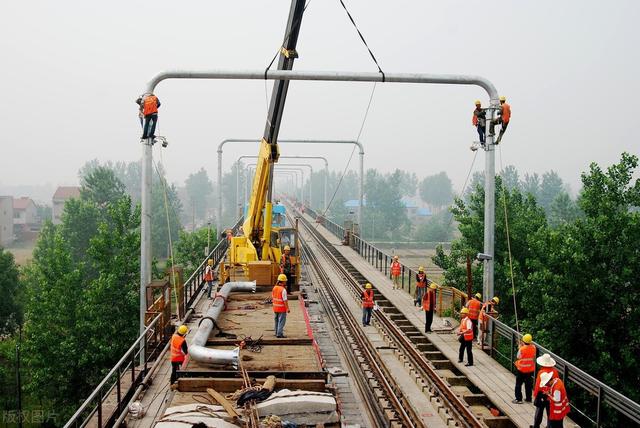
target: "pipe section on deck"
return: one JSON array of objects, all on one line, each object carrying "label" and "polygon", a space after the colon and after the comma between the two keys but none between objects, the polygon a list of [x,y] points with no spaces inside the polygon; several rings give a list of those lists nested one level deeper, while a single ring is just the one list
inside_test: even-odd
[{"label": "pipe section on deck", "polygon": [[216,294],[214,301],[201,321],[195,336],[192,342],[189,346],[189,354],[191,359],[198,362],[215,365],[231,366],[237,370],[239,363],[239,347],[232,350],[225,350],[206,348],[206,344],[213,328],[215,322],[220,314],[225,308],[228,297],[231,292],[256,292],[256,281],[251,282],[226,282]]}]

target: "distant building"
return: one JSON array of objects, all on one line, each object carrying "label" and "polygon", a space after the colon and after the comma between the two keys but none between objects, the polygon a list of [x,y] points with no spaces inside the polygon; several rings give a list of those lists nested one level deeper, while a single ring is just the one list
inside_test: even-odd
[{"label": "distant building", "polygon": [[13,216],[14,232],[20,231],[37,230],[39,223],[39,219],[37,213],[37,207],[33,200],[27,197],[22,197],[13,199]]},{"label": "distant building", "polygon": [[53,224],[61,224],[61,216],[64,210],[64,205],[67,200],[80,197],[80,187],[76,186],[59,186],[53,196],[52,201],[52,220]]},{"label": "distant building", "polygon": [[0,196],[0,246],[9,246],[14,240],[13,223],[14,219],[13,208],[13,196]]}]

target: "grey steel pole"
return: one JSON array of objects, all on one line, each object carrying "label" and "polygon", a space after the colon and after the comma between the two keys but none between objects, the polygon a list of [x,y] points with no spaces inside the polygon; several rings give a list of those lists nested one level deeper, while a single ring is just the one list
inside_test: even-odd
[{"label": "grey steel pole", "polygon": [[217,236],[216,241],[220,238],[221,234],[222,222],[222,190],[223,186],[222,185],[222,149],[220,145],[217,152],[218,154],[218,181],[217,179],[218,185],[218,213],[216,221],[216,232]]},{"label": "grey steel pole", "polygon": [[[147,85],[146,92],[153,93],[160,82],[167,79],[223,79],[246,80],[302,80],[335,81],[384,82],[442,84],[479,86],[485,90],[489,96],[491,106],[499,106],[498,93],[493,83],[481,76],[414,73],[394,73],[384,74],[373,72],[329,72],[307,71],[275,70],[268,71],[260,70],[221,70],[199,71],[178,70],[162,72],[153,77]],[[493,192],[488,192],[495,187],[494,176],[489,176],[491,166],[495,170],[494,159],[493,138],[489,137],[486,142],[487,146],[486,160],[485,191],[485,210],[492,208],[495,204]],[[485,216],[485,253],[493,255],[493,245],[487,245],[489,241],[493,242],[495,222],[494,214],[487,218]],[[483,282],[488,291],[493,289],[493,263],[485,263],[485,276]],[[150,243],[142,239],[142,246],[149,245],[146,253],[141,248],[141,255],[145,254],[150,265]],[[151,151],[143,150],[143,165],[152,156]],[[221,151],[219,151],[219,184],[221,181]],[[219,215],[221,212],[221,197],[219,197]],[[141,260],[141,266],[146,264],[147,260]],[[143,212],[148,212],[149,206],[146,211],[143,206]],[[141,268],[141,279],[143,275],[143,268]],[[361,198],[363,191],[361,183]],[[360,212],[363,210],[361,202]],[[149,197],[147,204],[151,202]]]},{"label": "grey steel pole", "polygon": [[236,195],[235,210],[239,210],[239,165],[240,167],[239,160],[236,163]]},{"label": "grey steel pole", "polygon": [[[312,165],[304,163],[278,163],[278,166],[288,166],[303,167],[307,167],[310,169],[309,182],[309,192],[308,190],[309,205],[312,206],[312,189],[311,182],[313,174],[313,169]],[[304,179],[302,185],[304,188]],[[304,199],[302,202],[304,203]]]},{"label": "grey steel pole", "polygon": [[[484,214],[485,218],[484,225],[484,253],[491,256],[484,260],[483,273],[483,299],[486,301],[494,296],[495,230],[495,154],[494,135],[487,132],[485,144],[485,201]],[[492,99],[487,114],[486,131],[490,130],[491,122],[494,117],[494,113],[498,107],[498,101]],[[490,350],[492,346],[492,325],[490,325],[487,336],[487,340]]]},{"label": "grey steel pole", "polygon": [[[289,164],[293,167],[287,168],[285,167],[287,164],[276,164],[276,169],[273,171],[288,171],[299,172],[301,177],[300,186],[300,199],[303,203],[304,199],[304,178],[305,176],[303,168],[294,167],[298,164]],[[257,166],[255,164],[248,164],[248,168]],[[312,167],[307,164],[302,164],[302,166],[306,166],[310,168]],[[296,176],[296,181],[297,183],[298,176]]]},{"label": "grey steel pole", "polygon": [[145,328],[146,298],[146,287],[151,281],[151,263],[152,259],[151,248],[151,203],[152,181],[152,152],[153,138],[147,138],[142,145],[142,155],[141,182],[142,186],[141,205],[141,249],[140,272],[140,285],[139,296],[140,302],[139,313],[140,317],[139,324],[140,334],[144,334]]},{"label": "grey steel pole", "polygon": [[360,157],[359,170],[360,177],[359,190],[359,204],[358,217],[359,229],[363,228],[362,227],[363,212],[364,190],[364,169],[363,165],[364,161],[364,152],[361,150],[359,157]]}]

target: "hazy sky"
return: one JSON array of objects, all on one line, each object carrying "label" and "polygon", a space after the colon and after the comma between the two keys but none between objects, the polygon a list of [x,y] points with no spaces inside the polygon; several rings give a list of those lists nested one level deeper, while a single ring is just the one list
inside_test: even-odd
[{"label": "hazy sky", "polygon": [[[165,69],[264,69],[281,44],[289,6],[289,0],[223,1],[20,1],[0,2],[0,185],[76,184],[78,169],[89,159],[134,161],[140,158],[140,127],[134,102],[152,76]],[[640,1],[506,1],[502,2],[345,0],[385,72],[479,74],[491,80],[512,105],[513,117],[502,147],[503,165],[513,164],[522,172],[555,169],[574,189],[578,187],[579,175],[592,160],[606,165],[618,159],[622,150],[638,154],[638,101],[640,97]],[[477,136],[470,122],[474,99],[488,100],[480,88],[445,86],[378,84],[361,140],[365,145],[365,166],[390,171],[398,167],[423,176],[445,170],[460,188],[474,157],[468,147]],[[216,173],[216,147],[223,138],[261,138],[266,115],[265,84],[261,81],[170,81],[161,83],[156,92],[162,102],[159,134],[168,136],[170,145],[163,155],[170,181],[181,183],[188,174],[204,166],[213,179]],[[358,133],[373,84],[368,83],[291,82],[280,138],[329,139],[354,139]],[[373,64],[337,0],[312,0],[303,19],[295,70],[376,71]],[[343,170],[351,148],[338,146],[310,147],[282,145],[282,155],[327,155],[332,169]],[[228,145],[224,152],[226,167],[240,155],[256,154],[256,144]],[[479,155],[474,169],[482,169],[485,160]]]}]

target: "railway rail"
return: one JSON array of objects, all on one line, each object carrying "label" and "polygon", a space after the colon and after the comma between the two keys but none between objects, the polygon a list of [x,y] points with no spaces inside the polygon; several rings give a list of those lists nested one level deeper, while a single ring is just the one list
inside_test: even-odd
[{"label": "railway rail", "polygon": [[[441,416],[448,425],[467,427],[507,427],[516,426],[507,416],[500,414],[496,416],[490,413],[489,408],[497,409],[483,393],[477,388],[429,341],[428,337],[422,334],[391,302],[378,291],[375,298],[380,310],[374,311],[373,318],[379,328],[390,343],[401,353],[404,360],[409,362],[411,368],[416,374],[416,382],[427,387],[432,400],[444,407]],[[322,250],[334,269],[339,273],[354,298],[359,301],[362,284],[369,282],[328,240],[317,231],[316,226],[300,216],[300,224]],[[402,414],[395,414],[390,422],[397,422],[402,426],[422,426],[416,410],[408,406],[397,386],[375,383],[375,388],[382,387],[387,394],[396,395],[389,402],[390,404],[405,403],[402,408],[405,413],[411,413],[409,420],[405,419]],[[303,259],[308,262],[322,278],[325,269],[319,261],[318,255],[309,253],[306,240],[301,237]],[[331,295],[334,300],[342,301],[331,281],[322,281],[326,293]],[[353,318],[351,314],[347,314],[340,309],[340,304],[330,300],[327,313],[331,316],[336,304],[340,318]],[[349,340],[363,334],[356,320],[355,325],[356,334],[351,327],[348,332]],[[471,394],[461,394],[454,389],[461,386],[467,387]],[[370,358],[375,361],[376,348],[366,351],[373,354]],[[447,376],[442,375],[442,370],[447,370],[454,375]],[[393,378],[386,376],[387,382]]]}]

